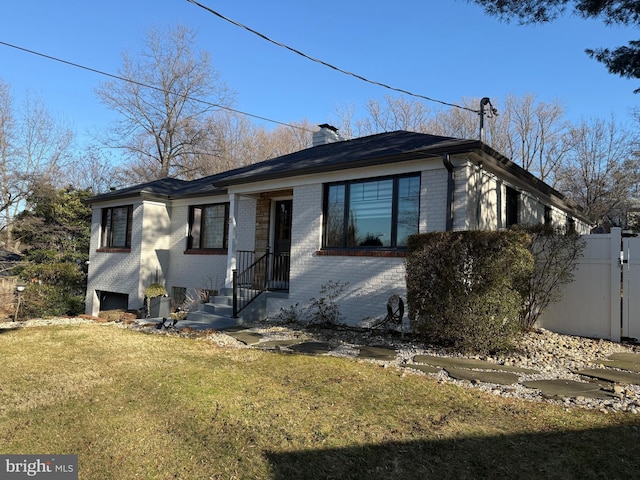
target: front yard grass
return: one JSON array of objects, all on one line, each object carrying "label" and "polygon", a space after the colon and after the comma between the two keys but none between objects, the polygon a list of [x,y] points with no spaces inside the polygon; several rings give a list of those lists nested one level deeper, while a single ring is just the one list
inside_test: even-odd
[{"label": "front yard grass", "polygon": [[475,390],[439,383],[435,379],[352,359],[271,353],[252,349],[222,348],[203,340],[144,334],[107,325],[89,324],[75,326],[28,328],[0,333],[0,454],[78,454],[80,479],[341,479],[520,478],[634,478],[640,467],[640,419],[630,414],[608,414],[497,397]]}]

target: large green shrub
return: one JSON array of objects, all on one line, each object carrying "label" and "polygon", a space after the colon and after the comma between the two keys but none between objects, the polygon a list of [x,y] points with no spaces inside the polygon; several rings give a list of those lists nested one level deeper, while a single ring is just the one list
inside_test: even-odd
[{"label": "large green shrub", "polygon": [[86,275],[79,264],[67,262],[57,263],[29,263],[19,268],[19,275],[28,284],[24,294],[24,303],[20,311],[20,317],[24,318],[63,315],[77,315],[84,312],[85,306],[85,292],[84,288]]},{"label": "large green shrub", "polygon": [[55,316],[68,314],[73,316],[83,313],[85,308],[85,302],[84,295],[70,293],[68,289],[60,285],[52,285],[35,283],[28,285],[23,295],[21,307],[19,313],[19,318],[24,319]]},{"label": "large green shrub", "polygon": [[470,231],[466,232],[439,232],[411,236],[409,240],[407,262],[407,296],[410,320],[413,329],[431,343],[451,347],[462,352],[486,353],[510,349],[522,330],[519,317],[528,280],[533,268],[533,259],[528,249],[529,237],[525,232],[503,232]]}]

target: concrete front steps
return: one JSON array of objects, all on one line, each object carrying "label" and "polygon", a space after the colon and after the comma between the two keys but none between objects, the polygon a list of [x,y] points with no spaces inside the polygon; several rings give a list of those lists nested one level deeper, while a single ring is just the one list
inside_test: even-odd
[{"label": "concrete front steps", "polygon": [[269,297],[274,296],[282,297],[288,294],[279,292],[264,292],[240,312],[238,318],[233,318],[233,293],[231,288],[223,288],[218,295],[210,297],[210,302],[199,305],[199,310],[188,313],[187,318],[178,322],[177,327],[180,328],[188,327],[196,329],[222,329],[235,327],[267,319],[267,301]]}]

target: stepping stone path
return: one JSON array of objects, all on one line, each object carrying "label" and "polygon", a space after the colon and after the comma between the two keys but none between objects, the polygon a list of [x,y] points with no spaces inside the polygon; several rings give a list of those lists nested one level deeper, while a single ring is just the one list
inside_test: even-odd
[{"label": "stepping stone path", "polygon": [[620,369],[629,370],[635,372],[640,372],[640,354],[632,353],[615,353],[610,355],[608,361],[603,362],[603,366],[604,365]]},{"label": "stepping stone path", "polygon": [[391,361],[395,360],[397,356],[397,352],[393,349],[385,347],[367,346],[363,346],[359,348],[359,352],[358,357],[361,358],[379,360],[387,360]]},{"label": "stepping stone path", "polygon": [[409,367],[412,369],[422,371],[423,373],[434,374],[441,372],[442,368],[436,366],[420,364],[413,364],[409,365],[405,365],[405,367]]},{"label": "stepping stone path", "polygon": [[539,389],[544,396],[551,398],[558,398],[575,397],[580,396],[590,398],[607,399],[614,398],[613,393],[602,390],[601,386],[595,383],[586,383],[569,380],[557,379],[549,380],[526,381],[522,383],[525,387]]},{"label": "stepping stone path", "polygon": [[469,369],[494,370],[506,372],[512,372],[524,374],[531,374],[540,373],[536,370],[497,364],[486,361],[475,359],[460,357],[445,357],[426,355],[418,355],[413,358],[414,363],[424,363],[435,366],[446,367],[453,367]]},{"label": "stepping stone path", "polygon": [[254,347],[263,349],[268,350],[279,350],[283,348],[287,348],[300,343],[300,340],[292,339],[286,339],[284,340],[270,340],[264,341],[254,345]]},{"label": "stepping stone path", "polygon": [[503,385],[511,385],[517,383],[519,379],[519,376],[513,373],[496,371],[484,371],[480,372],[472,370],[460,368],[448,367],[445,370],[450,377],[459,380],[466,380],[475,383],[482,381],[482,382]]},{"label": "stepping stone path", "polygon": [[243,343],[246,345],[252,345],[256,344],[261,341],[262,335],[258,333],[254,332],[246,331],[239,331],[237,332],[228,332],[229,336],[230,336]]},{"label": "stepping stone path", "polygon": [[[403,367],[431,374],[436,374],[444,370],[452,379],[469,381],[473,383],[486,383],[506,386],[518,384],[531,389],[536,389],[547,398],[572,398],[581,397],[597,399],[615,399],[618,387],[614,388],[614,384],[629,384],[640,385],[640,354],[632,353],[617,353],[609,356],[607,360],[600,362],[603,368],[594,368],[584,369],[572,372],[585,378],[585,382],[563,379],[539,380],[528,380],[520,381],[520,376],[534,376],[541,373],[537,370],[506,365],[502,365],[478,359],[459,357],[448,357],[432,355],[415,355],[411,362],[403,363]],[[227,332],[230,336],[253,348],[278,351],[285,351],[310,355],[324,355],[334,350],[334,346],[327,342],[297,339],[266,339],[259,333],[247,330]],[[357,358],[384,361],[396,361],[399,352],[389,347],[363,345],[358,347]]]},{"label": "stepping stone path", "polygon": [[497,364],[481,360],[459,357],[444,357],[428,355],[417,355],[412,360],[417,364],[407,364],[406,367],[422,369],[420,364],[426,364],[432,367],[440,367],[445,370],[450,377],[459,380],[466,380],[475,383],[483,382],[504,385],[511,385],[519,382],[519,374],[534,374],[539,372],[535,370]]},{"label": "stepping stone path", "polygon": [[298,343],[290,346],[289,348],[295,352],[313,355],[323,354],[328,352],[332,350],[331,344],[325,342],[311,341],[306,341],[308,342]]},{"label": "stepping stone path", "polygon": [[640,384],[640,373],[627,372],[618,370],[594,368],[595,369],[590,369],[580,370],[576,372],[577,374],[593,378],[604,380],[615,383],[632,384]]}]

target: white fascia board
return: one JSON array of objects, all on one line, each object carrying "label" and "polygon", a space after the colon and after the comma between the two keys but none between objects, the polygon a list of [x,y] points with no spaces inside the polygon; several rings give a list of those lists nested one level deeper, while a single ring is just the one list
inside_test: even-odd
[{"label": "white fascia board", "polygon": [[106,208],[119,207],[123,207],[129,205],[134,205],[134,206],[143,204],[144,200],[139,197],[132,197],[128,198],[123,198],[107,201],[95,203],[91,204],[92,209],[97,210]]},{"label": "white fascia board", "polygon": [[204,205],[211,204],[229,202],[229,195],[227,194],[218,195],[214,195],[193,197],[177,198],[172,200],[171,203],[172,206],[177,207],[195,205]]}]

